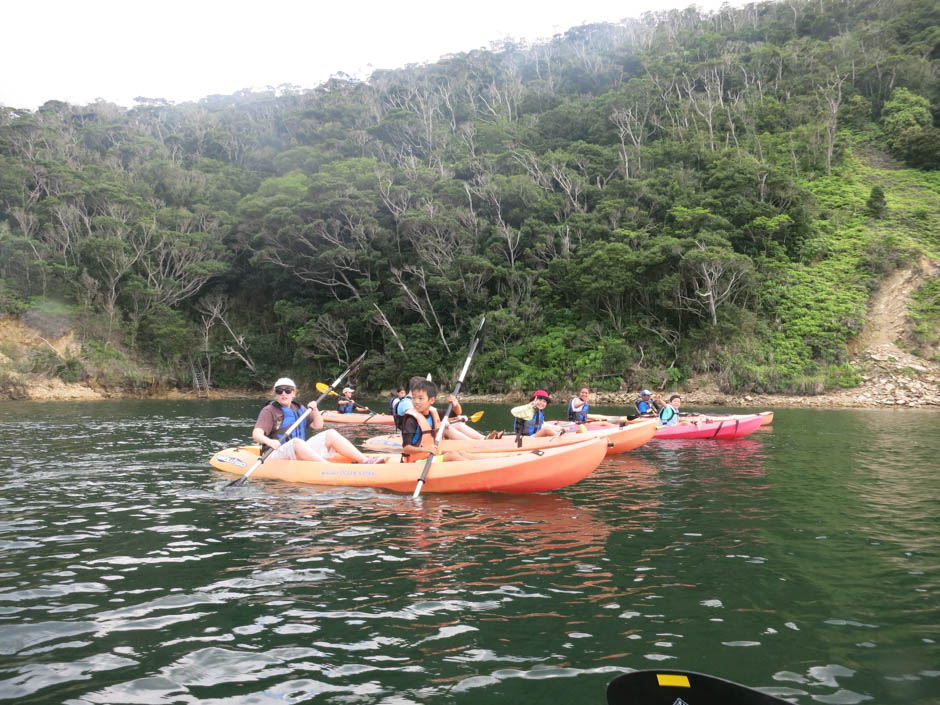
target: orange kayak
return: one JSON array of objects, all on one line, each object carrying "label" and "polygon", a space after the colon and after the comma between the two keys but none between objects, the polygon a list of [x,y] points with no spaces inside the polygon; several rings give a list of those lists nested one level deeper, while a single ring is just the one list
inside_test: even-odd
[{"label": "orange kayak", "polygon": [[[489,453],[522,452],[537,449],[549,449],[581,443],[590,438],[602,438],[607,444],[607,456],[635,449],[653,438],[657,427],[655,419],[639,423],[622,426],[614,424],[591,424],[592,428],[582,432],[570,431],[554,438],[534,436],[523,436],[521,446],[517,446],[516,436],[506,432],[501,439],[480,440],[444,439],[441,443],[441,451],[457,450],[478,453]],[[384,434],[367,439],[362,446],[369,450],[392,453],[401,453],[401,434]]]},{"label": "orange kayak", "polygon": [[394,425],[394,419],[390,414],[342,413],[330,410],[320,412],[325,423],[345,424],[376,425]]},{"label": "orange kayak", "polygon": [[[589,475],[605,457],[607,445],[603,439],[597,438],[562,447],[505,454],[494,454],[484,459],[432,463],[423,492],[490,492],[525,493],[549,491],[570,485]],[[318,485],[382,488],[400,492],[413,492],[424,467],[424,462],[404,463],[396,455],[385,455],[386,462],[379,464],[356,464],[348,462],[322,462],[275,459],[266,461],[253,472],[252,478],[264,478]],[[210,464],[217,470],[243,476],[259,457],[259,446],[227,448],[211,457]]]}]

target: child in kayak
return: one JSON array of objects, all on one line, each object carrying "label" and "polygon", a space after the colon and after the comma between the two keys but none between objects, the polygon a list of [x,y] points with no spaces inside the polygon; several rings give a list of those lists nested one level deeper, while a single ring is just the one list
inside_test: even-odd
[{"label": "child in kayak", "polygon": [[702,416],[698,416],[695,421],[680,419],[679,410],[681,403],[681,397],[677,394],[673,394],[670,398],[668,403],[659,411],[659,426],[692,425],[701,424],[706,418]]},{"label": "child in kayak", "polygon": [[429,455],[434,455],[437,463],[439,457],[442,461],[467,460],[471,457],[456,451],[447,451],[442,454],[436,444],[436,434],[441,423],[440,414],[433,404],[437,395],[436,384],[420,377],[413,381],[411,388],[412,407],[406,410],[402,423],[402,461],[407,462],[426,460]]},{"label": "child in kayak", "polygon": [[511,413],[515,418],[515,426],[514,431],[517,435],[551,437],[561,434],[563,429],[544,426],[544,410],[551,401],[549,394],[543,390],[536,390],[532,395],[529,403],[511,409]]}]

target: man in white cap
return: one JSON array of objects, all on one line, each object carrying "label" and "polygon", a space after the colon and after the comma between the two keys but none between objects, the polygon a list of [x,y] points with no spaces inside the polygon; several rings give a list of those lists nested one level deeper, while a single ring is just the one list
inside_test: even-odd
[{"label": "man in white cap", "polygon": [[353,413],[369,413],[371,410],[367,407],[359,406],[352,397],[354,389],[350,387],[345,387],[342,391],[342,395],[337,401],[337,407],[339,412],[344,414]]},{"label": "man in white cap", "polygon": [[[635,407],[638,414],[642,416],[655,416],[656,414],[663,405],[659,404],[651,398],[652,394],[650,390],[646,389],[643,389],[639,400],[635,403]],[[661,396],[657,398],[661,401]]]},{"label": "man in white cap", "polygon": [[306,426],[314,430],[321,430],[324,424],[322,416],[314,400],[307,405],[311,410],[306,424],[300,424],[292,433],[290,438],[281,439],[284,433],[303,413],[303,407],[294,400],[297,388],[293,380],[282,376],[274,385],[275,399],[264,406],[259,414],[251,437],[263,447],[267,446],[275,450],[267,457],[295,460],[327,461],[337,455],[342,455],[354,462],[363,463],[383,462],[385,459],[367,458],[347,439],[336,431],[331,429],[317,434],[308,439]]}]

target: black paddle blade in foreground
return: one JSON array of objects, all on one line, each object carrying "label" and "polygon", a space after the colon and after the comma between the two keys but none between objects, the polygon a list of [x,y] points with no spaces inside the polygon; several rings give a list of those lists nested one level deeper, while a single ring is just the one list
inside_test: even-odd
[{"label": "black paddle blade in foreground", "polygon": [[644,670],[621,675],[609,683],[607,690],[607,705],[781,705],[789,702],[733,682],[696,672],[668,670]]}]

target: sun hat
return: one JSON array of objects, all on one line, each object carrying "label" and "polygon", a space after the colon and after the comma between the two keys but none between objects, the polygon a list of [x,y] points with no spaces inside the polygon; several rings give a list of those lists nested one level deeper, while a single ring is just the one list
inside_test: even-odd
[{"label": "sun hat", "polygon": [[273,386],[275,388],[283,386],[290,386],[296,390],[297,386],[292,379],[286,377],[282,377],[277,380]]},{"label": "sun hat", "polygon": [[532,395],[533,399],[537,398],[541,398],[545,399],[548,403],[552,402],[550,396],[547,391],[543,390],[536,390]]},{"label": "sun hat", "polygon": [[352,393],[355,391],[354,389],[349,387],[345,387],[342,391],[344,393],[348,393],[346,392]]},{"label": "sun hat", "polygon": [[641,392],[641,396],[645,396],[653,394],[650,392],[652,391],[646,390],[648,389],[643,389]]}]

